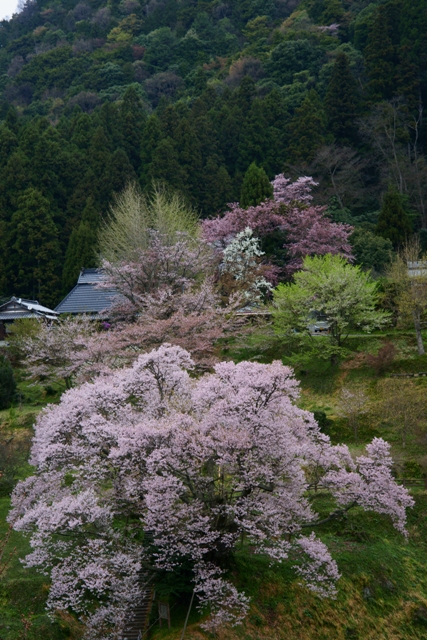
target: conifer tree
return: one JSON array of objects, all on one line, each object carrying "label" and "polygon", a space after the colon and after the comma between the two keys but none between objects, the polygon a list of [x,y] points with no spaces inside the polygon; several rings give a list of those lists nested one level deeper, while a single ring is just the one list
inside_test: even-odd
[{"label": "conifer tree", "polygon": [[179,154],[173,141],[169,136],[160,141],[152,156],[152,160],[147,171],[148,182],[155,181],[160,181],[182,192],[186,191],[187,181],[187,177],[185,169],[180,165],[179,158]]},{"label": "conifer tree", "polygon": [[296,163],[310,163],[314,158],[317,150],[324,143],[325,121],[324,113],[320,99],[316,91],[312,88],[309,92],[299,108],[296,110],[295,115],[289,126],[290,143],[288,149],[288,157],[291,162]]},{"label": "conifer tree", "polygon": [[419,72],[416,65],[411,58],[411,47],[407,45],[403,45],[398,48],[398,66],[395,79],[396,86],[395,89],[397,94],[404,97],[408,110],[413,110],[417,108],[420,97],[420,83]]},{"label": "conifer tree", "polygon": [[263,99],[263,108],[266,118],[269,134],[268,138],[269,144],[263,160],[263,165],[269,175],[277,175],[283,170],[283,166],[286,159],[287,133],[287,129],[290,119],[289,112],[282,93],[275,88]]},{"label": "conifer tree", "polygon": [[83,113],[80,108],[76,107],[73,112],[73,116],[70,123],[71,142],[80,149],[87,149],[91,140],[93,131],[94,121],[87,113]]},{"label": "conifer tree", "polygon": [[148,118],[143,129],[141,139],[140,159],[141,161],[140,178],[141,184],[143,188],[147,187],[150,183],[151,175],[149,175],[153,155],[163,135],[159,118],[156,114],[152,114]]},{"label": "conifer tree", "polygon": [[16,109],[14,106],[10,106],[7,112],[5,120],[5,124],[13,133],[17,134],[19,130],[19,122]]},{"label": "conifer tree", "polygon": [[100,178],[103,174],[108,163],[111,152],[111,147],[103,127],[98,126],[93,135],[88,149],[90,165],[96,177]]},{"label": "conifer tree", "polygon": [[106,170],[108,197],[109,201],[113,192],[117,193],[123,190],[127,183],[136,181],[136,175],[127,155],[123,149],[119,148],[111,155]]},{"label": "conifer tree", "polygon": [[65,257],[64,267],[62,275],[62,281],[64,293],[67,293],[76,283],[80,271],[82,267],[89,268],[96,266],[97,233],[100,217],[92,196],[88,196],[81,220],[78,226],[74,228],[71,234]]},{"label": "conifer tree", "polygon": [[384,195],[382,207],[379,216],[376,232],[383,237],[388,239],[392,242],[394,249],[398,249],[407,241],[412,229],[411,221],[405,208],[403,198],[393,187],[390,187],[386,194]]},{"label": "conifer tree", "polygon": [[2,191],[8,196],[8,200],[15,205],[18,197],[24,190],[30,186],[29,167],[30,169],[30,160],[20,147],[11,154],[3,171],[2,172]]},{"label": "conifer tree", "polygon": [[138,171],[140,163],[140,150],[143,126],[146,118],[142,103],[134,87],[130,86],[124,94],[123,101],[120,110],[120,116],[122,129],[122,133],[124,149],[135,171]]},{"label": "conifer tree", "polygon": [[270,138],[270,133],[264,108],[263,101],[259,99],[255,99],[252,103],[248,116],[244,122],[240,132],[239,143],[238,169],[242,172],[246,171],[247,167],[253,162],[261,164],[265,158],[272,141]]},{"label": "conifer tree", "polygon": [[214,125],[217,132],[221,153],[224,158],[227,170],[230,175],[234,174],[238,160],[239,144],[244,121],[241,110],[238,106],[225,104],[221,108],[214,116]]},{"label": "conifer tree", "polygon": [[240,86],[236,92],[234,97],[236,104],[242,111],[243,116],[246,116],[251,106],[253,100],[256,94],[255,84],[253,79],[247,75],[242,79]]},{"label": "conifer tree", "polygon": [[328,127],[335,137],[338,142],[345,144],[355,140],[357,134],[357,130],[356,117],[357,119],[358,94],[355,80],[350,69],[348,57],[341,51],[335,61],[330,82],[327,91],[325,99],[325,109],[328,122]]},{"label": "conifer tree", "polygon": [[368,38],[367,46],[364,51],[364,55],[369,79],[368,87],[372,98],[375,101],[391,99],[393,95],[395,74],[397,65],[396,54],[393,38],[394,37],[392,20],[393,16],[388,3],[378,7]]},{"label": "conifer tree", "polygon": [[3,123],[0,127],[0,167],[4,166],[11,154],[18,146],[18,142],[16,134]]},{"label": "conifer tree", "polygon": [[9,253],[7,263],[9,274],[9,280],[14,293],[23,297],[37,298],[43,304],[47,306],[55,304],[58,299],[60,284],[60,261],[61,255],[57,229],[53,221],[49,202],[36,188],[27,188],[18,199],[17,208],[12,217],[9,244]]},{"label": "conifer tree", "polygon": [[109,101],[105,101],[100,110],[95,112],[92,116],[92,120],[94,120],[94,125],[102,128],[107,139],[110,149],[114,149],[123,145],[122,129],[121,124],[121,117],[119,108],[116,103]]},{"label": "conifer tree", "polygon": [[110,180],[111,154],[111,146],[107,136],[102,126],[98,126],[93,135],[88,149],[88,153],[90,168],[95,178],[95,182],[90,190],[94,195],[95,199],[99,201],[103,208],[107,207],[111,193]]},{"label": "conifer tree", "polygon": [[204,172],[205,176],[203,183],[203,190],[201,194],[202,213],[206,216],[212,215],[222,210],[230,202],[232,202],[234,197],[232,180],[225,166],[220,164],[217,157],[212,156],[207,159]]},{"label": "conifer tree", "polygon": [[203,161],[201,145],[195,128],[187,118],[182,118],[174,134],[175,147],[179,152],[179,164],[185,172],[187,176],[186,190],[193,202],[197,202],[200,198],[201,188],[204,178],[203,167]]},{"label": "conifer tree", "polygon": [[258,167],[254,161],[246,171],[243,181],[240,197],[240,205],[245,208],[251,206],[255,206],[273,196],[273,189],[266,173],[262,167]]},{"label": "conifer tree", "polygon": [[71,228],[77,226],[80,220],[83,211],[87,203],[88,195],[89,193],[95,204],[99,205],[98,191],[96,187],[97,183],[97,179],[94,173],[91,169],[88,169],[78,182],[71,195],[68,201],[66,211],[66,216],[68,223],[68,239]]}]

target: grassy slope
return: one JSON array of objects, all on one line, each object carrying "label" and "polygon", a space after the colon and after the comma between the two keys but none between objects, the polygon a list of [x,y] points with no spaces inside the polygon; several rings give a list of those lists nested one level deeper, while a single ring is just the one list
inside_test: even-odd
[{"label": "grassy slope", "polygon": [[[71,637],[66,620],[53,624],[44,609],[49,586],[47,577],[40,575],[34,570],[24,568],[20,560],[31,550],[28,541],[20,533],[12,532],[3,553],[2,560],[7,562],[6,574],[0,576],[0,640],[33,640],[58,640]],[[19,406],[0,411],[0,445],[5,451],[5,443],[12,438],[13,453],[17,461],[17,468],[12,471],[17,479],[31,474],[33,468],[22,460],[28,450],[32,433],[31,427],[37,414],[49,399],[53,400],[58,396],[53,394],[49,396],[42,387],[29,384],[21,374],[17,371],[20,400]],[[10,502],[9,497],[5,494],[7,489],[1,484],[3,493],[0,497],[0,541],[5,539],[9,528],[6,519]],[[5,464],[5,457],[2,457],[2,464]],[[0,554],[3,549],[0,543]]]},{"label": "grassy slope", "polygon": [[[420,485],[413,489],[416,505],[409,515],[409,537],[407,541],[394,530],[387,518],[354,510],[344,522],[330,524],[318,532],[330,548],[342,574],[337,600],[322,600],[301,587],[289,565],[270,567],[267,559],[252,554],[247,546],[239,550],[233,572],[236,584],[252,598],[250,615],[241,627],[222,631],[215,637],[219,640],[323,640],[347,638],[396,640],[427,638],[427,491]],[[52,625],[44,611],[44,604],[48,587],[46,578],[23,568],[18,559],[27,553],[28,543],[19,534],[13,533],[8,549],[16,548],[10,567],[0,586],[0,640],[80,638],[78,629],[67,617]],[[323,410],[332,420],[330,435],[334,441],[344,441],[356,452],[375,435],[382,435],[392,443],[395,456],[417,461],[426,454],[416,439],[409,440],[406,450],[402,451],[398,435],[384,422],[367,417],[361,425],[361,444],[356,446],[344,420],[337,417],[337,403],[339,391],[344,384],[349,387],[364,383],[372,399],[376,399],[377,380],[370,369],[363,367],[357,369],[333,368],[323,362],[313,362],[300,376],[302,390],[301,405],[312,410]],[[172,628],[159,630],[153,610],[151,636],[154,640],[180,639],[189,600],[188,594],[180,600],[171,598]],[[427,371],[427,358],[415,357],[412,335],[400,333],[393,336],[394,341],[400,344],[400,352],[393,367],[394,371]],[[16,411],[10,421],[10,412],[3,412],[0,419],[24,433],[23,427],[28,427],[28,413],[36,410],[33,405],[43,403],[43,397]],[[185,639],[190,640],[213,637],[200,629],[198,611],[192,611]],[[381,337],[354,338],[351,347],[353,351],[377,350]],[[4,519],[8,508],[8,499],[0,499],[0,533],[5,531]],[[32,625],[25,636],[23,616],[30,620]],[[427,387],[427,379],[418,382]]]}]

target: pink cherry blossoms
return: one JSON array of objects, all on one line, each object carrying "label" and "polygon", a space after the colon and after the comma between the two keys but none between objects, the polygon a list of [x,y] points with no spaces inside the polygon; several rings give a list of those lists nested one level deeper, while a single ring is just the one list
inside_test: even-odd
[{"label": "pink cherry blossoms", "polygon": [[[217,364],[214,372],[197,379],[190,375],[194,365],[190,355],[178,346],[163,345],[156,350],[138,357],[132,366],[65,392],[59,404],[47,407],[38,418],[30,462],[36,467],[35,475],[19,483],[14,492],[10,519],[15,529],[30,534],[32,551],[25,560],[27,566],[36,567],[50,576],[49,610],[70,609],[86,624],[86,639],[122,639],[125,621],[140,595],[139,573],[144,565],[173,572],[184,560],[192,566],[195,591],[201,611],[209,604],[210,616],[206,624],[210,628],[241,622],[249,607],[249,599],[235,588],[224,571],[224,561],[244,539],[258,552],[269,555],[273,562],[292,561],[307,587],[321,595],[335,595],[339,571],[326,546],[311,532],[319,519],[311,505],[313,483],[336,500],[330,517],[356,505],[389,516],[398,529],[405,534],[405,509],[413,504],[406,489],[397,485],[390,472],[389,444],[377,438],[368,446],[365,455],[353,460],[346,446],[332,446],[328,437],[320,432],[312,414],[297,407],[298,385],[291,369],[278,362],[267,365],[250,362]],[[150,542],[143,533],[150,532]]]},{"label": "pink cherry blossoms", "polygon": [[348,225],[335,223],[325,216],[326,207],[312,206],[311,188],[317,184],[310,176],[300,177],[293,183],[281,173],[272,182],[274,195],[272,200],[268,200],[258,205],[244,209],[234,202],[224,216],[204,221],[203,226],[204,237],[212,244],[223,248],[239,233],[248,227],[260,238],[278,230],[286,233],[285,247],[288,251],[289,261],[285,270],[289,276],[300,268],[304,257],[309,255],[339,254],[352,260],[352,250],[348,239],[353,227]]}]

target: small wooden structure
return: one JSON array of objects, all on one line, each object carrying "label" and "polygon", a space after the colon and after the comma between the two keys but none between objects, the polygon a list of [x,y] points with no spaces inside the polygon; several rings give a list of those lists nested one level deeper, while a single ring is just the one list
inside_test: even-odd
[{"label": "small wooden structure", "polygon": [[158,612],[159,616],[158,616],[160,627],[162,627],[162,620],[166,621],[169,630],[170,628],[170,607],[168,603],[159,601],[158,604]]},{"label": "small wooden structure", "polygon": [[57,320],[58,316],[57,312],[41,305],[37,300],[29,300],[13,296],[10,300],[0,305],[0,340],[4,340],[7,333],[7,326],[14,322],[13,321],[24,318],[31,318],[42,319],[52,321]]}]

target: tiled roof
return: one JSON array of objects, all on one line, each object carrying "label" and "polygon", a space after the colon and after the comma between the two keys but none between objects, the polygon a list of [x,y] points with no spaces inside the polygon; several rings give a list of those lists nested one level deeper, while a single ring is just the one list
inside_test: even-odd
[{"label": "tiled roof", "polygon": [[86,284],[103,282],[105,280],[105,276],[102,270],[94,268],[90,268],[86,269],[82,269],[78,279],[78,284]]},{"label": "tiled roof", "polygon": [[58,313],[63,314],[67,313],[74,314],[82,313],[91,314],[99,314],[109,309],[113,305],[113,300],[117,295],[116,290],[98,288],[98,284],[106,279],[102,271],[95,269],[84,269],[80,274],[77,285],[71,291],[59,304],[55,310]]},{"label": "tiled roof", "polygon": [[39,318],[56,319],[58,315],[47,315],[39,314],[32,312],[26,312],[14,312],[4,313],[0,312],[0,321],[15,320],[26,318]]},{"label": "tiled roof", "polygon": [[37,301],[13,297],[10,300],[0,306],[0,321],[9,320],[13,320],[21,318],[39,318],[41,317],[50,319],[54,319],[58,316],[56,312],[39,304]]}]

